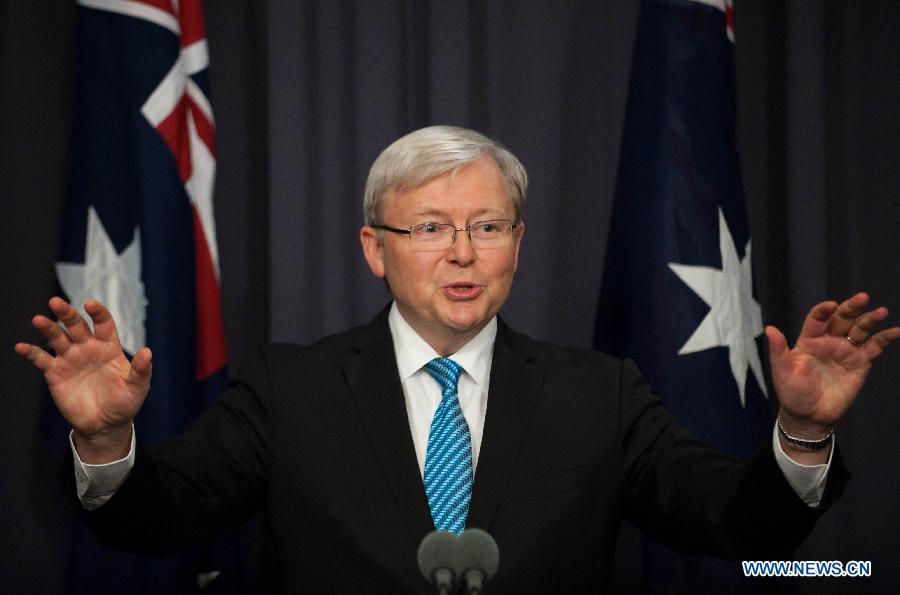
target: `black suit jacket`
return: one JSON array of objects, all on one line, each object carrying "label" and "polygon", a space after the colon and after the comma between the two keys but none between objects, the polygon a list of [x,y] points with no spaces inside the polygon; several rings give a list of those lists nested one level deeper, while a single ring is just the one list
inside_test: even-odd
[{"label": "black suit jacket", "polygon": [[[98,537],[110,546],[154,554],[164,553],[265,510],[284,577],[285,591],[423,591],[428,589],[416,566],[416,546],[433,527],[410,433],[386,310],[369,324],[309,346],[271,345],[248,357],[223,397],[184,434],[152,452],[139,447],[134,469],[110,502],[86,516]],[[627,519],[679,550],[737,558],[772,559],[785,558],[802,541],[820,512],[804,506],[785,481],[767,444],[746,464],[695,440],[665,413],[632,365],[598,353],[554,347],[511,331],[501,320],[495,344],[485,426],[467,525],[487,529],[498,541],[501,563],[491,587],[494,592],[585,590],[607,583],[620,520]],[[831,472],[825,503],[835,496],[844,476],[839,460]]]}]

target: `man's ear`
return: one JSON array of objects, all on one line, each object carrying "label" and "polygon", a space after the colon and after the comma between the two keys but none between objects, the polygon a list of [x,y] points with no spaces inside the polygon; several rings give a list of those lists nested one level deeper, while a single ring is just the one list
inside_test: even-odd
[{"label": "man's ear", "polygon": [[372,272],[376,277],[383,278],[385,274],[383,258],[384,248],[382,239],[378,231],[369,226],[363,226],[360,230],[360,240],[365,258]]}]

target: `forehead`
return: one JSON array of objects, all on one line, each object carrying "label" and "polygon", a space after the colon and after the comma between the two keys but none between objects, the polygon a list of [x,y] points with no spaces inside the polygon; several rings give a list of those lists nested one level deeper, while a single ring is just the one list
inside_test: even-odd
[{"label": "forehead", "polygon": [[465,215],[482,213],[507,217],[512,217],[513,205],[507,193],[503,177],[499,167],[492,158],[486,156],[463,167],[435,177],[416,188],[406,190],[390,189],[385,198],[385,213],[413,215],[438,214],[454,215],[462,211]]}]

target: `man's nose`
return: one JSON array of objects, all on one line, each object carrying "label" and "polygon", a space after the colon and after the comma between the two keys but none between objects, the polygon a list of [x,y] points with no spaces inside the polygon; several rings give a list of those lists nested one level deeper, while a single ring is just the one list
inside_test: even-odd
[{"label": "man's nose", "polygon": [[472,245],[470,232],[468,228],[456,229],[454,233],[454,241],[448,251],[448,258],[462,265],[467,264],[475,259],[475,252]]}]

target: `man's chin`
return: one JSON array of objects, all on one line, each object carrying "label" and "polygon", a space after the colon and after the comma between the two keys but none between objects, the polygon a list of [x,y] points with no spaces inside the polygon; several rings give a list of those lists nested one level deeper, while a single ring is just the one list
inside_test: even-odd
[{"label": "man's chin", "polygon": [[476,333],[481,330],[490,318],[486,312],[482,311],[473,311],[459,312],[457,311],[448,313],[441,317],[444,326],[458,334]]}]

